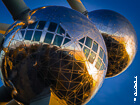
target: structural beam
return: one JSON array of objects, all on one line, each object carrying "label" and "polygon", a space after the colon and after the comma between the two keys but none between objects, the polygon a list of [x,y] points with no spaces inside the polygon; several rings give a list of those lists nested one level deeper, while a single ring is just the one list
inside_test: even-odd
[{"label": "structural beam", "polygon": [[27,8],[27,6],[23,0],[2,0],[5,5],[13,17],[14,20],[17,20],[26,21],[28,17],[28,13],[30,10],[28,6]]},{"label": "structural beam", "polygon": [[14,99],[12,100],[7,104],[5,105],[19,105]]},{"label": "structural beam", "polygon": [[88,13],[85,7],[82,3],[81,0],[67,0],[67,1],[71,7],[73,9],[77,11],[82,13],[83,14],[87,16],[88,14]]},{"label": "structural beam", "polygon": [[0,51],[1,51],[3,40],[4,42],[4,35],[2,34],[0,34]]},{"label": "structural beam", "polygon": [[6,30],[9,28],[10,24],[0,23],[0,34],[5,34]]},{"label": "structural beam", "polygon": [[2,44],[4,40],[4,36],[7,30],[10,26],[10,24],[0,23],[0,52],[1,50]]}]

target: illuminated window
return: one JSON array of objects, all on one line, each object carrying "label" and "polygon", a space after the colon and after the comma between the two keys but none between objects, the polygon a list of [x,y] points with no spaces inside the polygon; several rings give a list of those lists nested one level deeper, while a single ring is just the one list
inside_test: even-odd
[{"label": "illuminated window", "polygon": [[100,70],[104,70],[104,64],[102,62],[101,65]]},{"label": "illuminated window", "polygon": [[79,43],[79,44],[81,47],[82,49],[83,47],[83,45]]},{"label": "illuminated window", "polygon": [[21,28],[24,29],[28,28],[27,27],[27,25],[25,25]]},{"label": "illuminated window", "polygon": [[42,32],[40,31],[36,31],[33,38],[33,41],[40,41],[40,39]]},{"label": "illuminated window", "polygon": [[99,55],[102,59],[103,57],[103,53],[104,53],[102,48],[100,46],[100,51]]},{"label": "illuminated window", "polygon": [[35,23],[28,25],[28,29],[34,29],[36,25],[37,22],[33,22]]},{"label": "illuminated window", "polygon": [[23,38],[24,36],[25,31],[23,30],[21,30],[21,34]]},{"label": "illuminated window", "polygon": [[44,42],[47,43],[51,44],[52,40],[54,35],[51,33],[47,33],[45,37],[45,38]]},{"label": "illuminated window", "polygon": [[105,64],[106,62],[106,54],[104,52],[104,55],[103,60]]},{"label": "illuminated window", "polygon": [[68,42],[72,40],[65,38],[64,44],[68,43]]},{"label": "illuminated window", "polygon": [[92,39],[88,37],[86,39],[85,45],[89,47],[90,49],[92,44]]},{"label": "illuminated window", "polygon": [[84,43],[85,37],[81,39],[80,38],[79,42]]},{"label": "illuminated window", "polygon": [[105,71],[107,69],[105,65],[104,68]]},{"label": "illuminated window", "polygon": [[25,38],[25,40],[31,40],[33,32],[34,31],[29,31],[29,29],[26,33]]},{"label": "illuminated window", "polygon": [[88,48],[84,47],[83,51],[86,57],[87,58],[89,54],[90,50]]},{"label": "illuminated window", "polygon": [[98,45],[94,40],[92,50],[97,53],[98,47]]},{"label": "illuminated window", "polygon": [[95,66],[98,70],[99,69],[101,64],[101,59],[99,57],[98,59]]},{"label": "illuminated window", "polygon": [[57,32],[59,34],[64,35],[65,34],[65,30],[59,25]]},{"label": "illuminated window", "polygon": [[63,38],[63,37],[56,35],[54,40],[53,45],[56,45],[61,46],[61,45]]},{"label": "illuminated window", "polygon": [[66,37],[71,38],[67,32]]},{"label": "illuminated window", "polygon": [[46,21],[39,21],[38,26],[37,24],[37,29],[44,29],[44,27],[46,23]]},{"label": "illuminated window", "polygon": [[95,60],[96,54],[92,52],[91,51],[88,61],[93,64],[94,60]]},{"label": "illuminated window", "polygon": [[51,22],[48,28],[48,31],[55,32],[56,28],[57,28],[57,24],[52,22]]}]

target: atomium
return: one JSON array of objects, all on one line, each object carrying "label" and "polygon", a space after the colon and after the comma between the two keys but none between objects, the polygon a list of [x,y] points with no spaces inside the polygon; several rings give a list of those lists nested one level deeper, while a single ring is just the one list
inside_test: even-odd
[{"label": "atomium", "polygon": [[13,91],[12,97],[17,101],[25,104],[29,104],[31,100],[39,95],[45,91],[50,87],[52,93],[55,97],[53,98],[59,99],[60,103],[68,104],[72,104],[79,105],[87,103],[96,93],[102,84],[103,81],[106,74],[108,63],[107,54],[107,50],[102,36],[90,20],[85,17],[85,16],[74,10],[63,7],[57,6],[51,6],[47,7],[43,7],[32,11],[31,10],[29,20],[29,25],[26,25],[25,23],[17,21],[9,28],[6,34],[6,37],[3,44],[3,48],[1,52],[1,60],[0,62],[2,77],[1,77],[5,85],[11,87]]},{"label": "atomium", "polygon": [[94,10],[96,11],[89,12],[89,19],[92,20],[95,25],[102,35],[105,41],[107,47],[108,57],[108,68],[106,77],[112,77],[117,75],[121,73],[127,69],[128,67],[132,62],[136,54],[137,46],[137,37],[134,29],[130,22],[123,16],[120,14],[116,12],[109,10]]}]

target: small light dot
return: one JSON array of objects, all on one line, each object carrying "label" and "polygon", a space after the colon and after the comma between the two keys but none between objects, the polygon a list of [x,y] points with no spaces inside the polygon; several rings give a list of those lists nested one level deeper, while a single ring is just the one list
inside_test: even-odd
[{"label": "small light dot", "polygon": [[136,101],[136,98],[134,98],[134,101]]}]

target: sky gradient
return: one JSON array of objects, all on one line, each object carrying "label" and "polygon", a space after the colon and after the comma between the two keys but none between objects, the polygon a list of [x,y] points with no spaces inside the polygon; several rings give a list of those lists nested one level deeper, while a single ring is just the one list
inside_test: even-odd
[{"label": "sky gradient", "polygon": [[[113,78],[107,79],[104,82],[102,86],[99,90],[97,94],[95,96],[87,105],[140,105],[140,70],[139,66],[140,62],[140,52],[139,45],[138,43],[138,48],[136,56],[133,62],[126,71],[119,75]],[[135,29],[137,34],[138,42],[140,42],[140,20],[139,22],[140,16],[140,8],[139,3],[140,5],[140,0],[81,0],[89,12],[90,11],[101,9],[107,9],[112,10],[118,12],[124,16],[131,22]],[[32,9],[33,9],[44,6],[55,5],[69,7],[70,9],[70,7],[66,1],[67,0],[24,0],[28,7],[29,7]],[[1,0],[0,1],[0,23],[6,23],[11,24],[14,22],[10,14],[4,5]],[[138,76],[138,93],[137,100],[134,104],[134,79],[135,81],[134,76]],[[0,83],[0,87],[2,85],[1,81]]]}]

